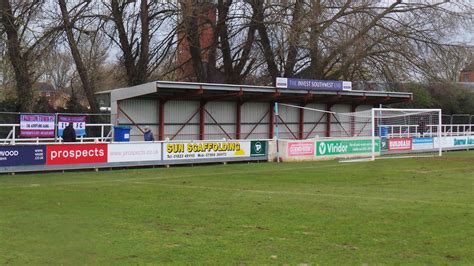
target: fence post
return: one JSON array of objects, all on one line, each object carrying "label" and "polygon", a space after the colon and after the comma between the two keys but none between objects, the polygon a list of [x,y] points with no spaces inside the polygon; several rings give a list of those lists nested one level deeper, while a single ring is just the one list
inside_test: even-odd
[{"label": "fence post", "polygon": [[55,124],[54,122],[55,127],[54,136],[55,134],[54,139],[55,139],[54,142],[56,143],[58,139],[57,140],[58,130],[58,113],[55,113]]},{"label": "fence post", "polygon": [[12,144],[15,145],[16,136],[15,132],[16,134],[16,127],[17,126],[13,125],[12,130],[13,134],[12,135]]}]

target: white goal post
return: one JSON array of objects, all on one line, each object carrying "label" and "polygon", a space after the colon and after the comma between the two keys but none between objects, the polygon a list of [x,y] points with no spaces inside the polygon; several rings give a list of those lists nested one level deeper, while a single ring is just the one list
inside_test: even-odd
[{"label": "white goal post", "polygon": [[[303,114],[303,125],[299,124],[299,130],[303,129],[301,136],[305,139],[314,141],[315,151],[315,156],[323,158],[339,158],[353,161],[374,160],[378,158],[441,156],[442,152],[442,114],[441,109],[413,109],[391,108],[371,108],[371,106],[362,106],[355,112],[344,112],[343,105],[332,111],[318,109],[318,104],[311,104],[304,106],[278,103],[274,106],[279,112],[275,112],[276,118],[277,134],[278,136],[278,122],[280,118],[282,122],[294,121],[295,114]],[[280,132],[279,137],[290,140],[296,139],[296,135]],[[284,129],[290,130],[291,124],[286,123]]]},{"label": "white goal post", "polygon": [[442,135],[442,113],[441,109],[412,109],[390,108],[373,108],[371,111],[371,132],[372,150],[371,159],[375,161],[376,155],[376,141],[380,141],[380,156],[389,155],[395,155],[399,157],[413,156],[419,156],[419,154],[438,156],[442,156],[442,147],[441,143]]}]

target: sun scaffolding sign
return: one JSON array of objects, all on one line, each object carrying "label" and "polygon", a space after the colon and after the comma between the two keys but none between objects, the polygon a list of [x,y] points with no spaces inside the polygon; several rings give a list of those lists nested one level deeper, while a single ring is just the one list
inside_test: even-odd
[{"label": "sun scaffolding sign", "polygon": [[[322,156],[345,155],[372,153],[372,140],[367,139],[365,140],[336,140],[320,141],[316,141],[316,156]],[[380,152],[380,140],[375,140],[375,152]]]}]

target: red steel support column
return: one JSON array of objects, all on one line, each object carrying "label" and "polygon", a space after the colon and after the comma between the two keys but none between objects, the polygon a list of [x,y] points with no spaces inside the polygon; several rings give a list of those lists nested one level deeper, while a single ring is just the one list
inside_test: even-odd
[{"label": "red steel support column", "polygon": [[[331,137],[331,128],[332,114],[328,113],[326,113],[326,132],[325,136],[327,137]],[[326,107],[326,111],[330,112],[331,110],[332,104],[327,104]]]},{"label": "red steel support column", "polygon": [[[301,108],[299,110],[299,123],[298,138],[300,139],[304,139],[304,110],[305,109]],[[304,105],[301,106],[304,107]]]},{"label": "red steel support column", "polygon": [[274,135],[274,102],[270,102],[269,107],[269,139],[273,139]]},{"label": "red steel support column", "polygon": [[[351,116],[351,136],[353,136],[354,137],[356,133],[355,130],[355,116]],[[351,107],[351,112],[354,113],[356,112],[356,109],[358,105],[357,104],[353,104]]]},{"label": "red steel support column", "polygon": [[236,129],[235,127],[236,133],[235,138],[237,139],[241,139],[241,107],[243,103],[239,101],[236,104]]},{"label": "red steel support column", "polygon": [[165,120],[164,122],[165,106],[166,100],[160,100],[159,103],[159,130],[158,139],[160,140],[164,140],[165,138]]},{"label": "red steel support column", "polygon": [[199,138],[200,140],[204,140],[205,138],[205,108],[206,102],[202,101],[200,102],[199,117]]}]

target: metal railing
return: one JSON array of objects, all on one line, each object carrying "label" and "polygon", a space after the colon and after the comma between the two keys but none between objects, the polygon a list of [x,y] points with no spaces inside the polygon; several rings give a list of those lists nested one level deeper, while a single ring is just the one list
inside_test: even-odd
[{"label": "metal railing", "polygon": [[[19,132],[20,124],[0,124],[0,128],[11,128],[6,138],[0,138],[0,145],[30,144],[49,143],[59,143],[63,142],[61,136],[56,136],[53,138],[42,138],[38,137],[32,138],[24,138],[17,136],[17,132]],[[113,124],[86,124],[86,128],[95,128],[100,127],[100,136],[88,136],[90,137],[79,136],[75,141],[80,143],[87,142],[111,142],[113,139]]]},{"label": "metal railing", "polygon": [[387,131],[386,134],[389,137],[401,137],[414,136],[414,135],[418,136],[422,136],[424,132],[419,132],[419,125],[380,125],[379,128],[379,133],[381,136],[381,129],[385,127]]},{"label": "metal railing", "polygon": [[[468,136],[473,135],[474,129],[474,124],[444,124],[440,126],[442,131],[442,136]],[[437,132],[438,125],[428,125],[428,131],[431,132]]]},{"label": "metal railing", "polygon": [[[405,137],[409,136],[430,137],[434,137],[438,136],[438,125],[425,125],[426,129],[422,131],[419,129],[420,125],[384,125],[379,127],[383,127],[387,128],[387,137]],[[474,135],[474,124],[442,124],[441,127],[441,136],[470,136]]]}]

